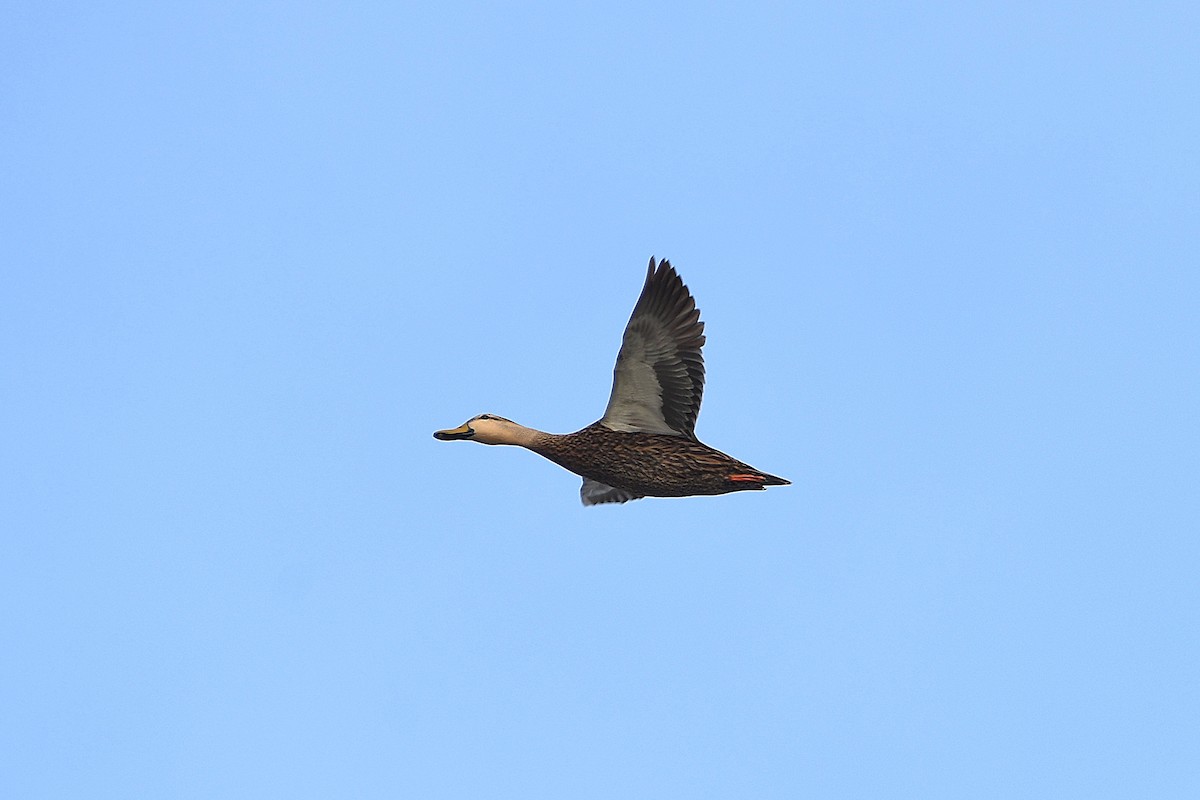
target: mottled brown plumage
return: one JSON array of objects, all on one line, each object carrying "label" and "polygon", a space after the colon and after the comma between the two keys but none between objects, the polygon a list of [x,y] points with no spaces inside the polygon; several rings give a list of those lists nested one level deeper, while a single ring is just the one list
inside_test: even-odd
[{"label": "mottled brown plumage", "polygon": [[[598,422],[571,434],[542,438],[529,448],[571,471],[601,485],[618,489],[630,499],[646,496],[672,497],[721,494],[741,490],[762,490],[768,485],[786,485],[788,481],[761,472],[692,438],[650,433],[620,433],[609,430]],[[733,475],[746,476],[740,480],[730,480]],[[597,502],[618,501],[614,498]]]},{"label": "mottled brown plumage", "polygon": [[705,373],[701,349],[705,341],[704,328],[692,297],[671,265],[665,259],[658,266],[651,257],[645,284],[626,328],[614,372],[613,390],[603,418],[575,433],[558,435],[537,431],[493,415],[480,414],[458,428],[434,433],[438,439],[471,439],[487,444],[512,444],[528,448],[584,478],[581,495],[584,505],[625,501],[646,496],[678,497],[763,489],[769,485],[787,485],[789,481],[762,472],[697,441],[694,428],[702,397]]}]

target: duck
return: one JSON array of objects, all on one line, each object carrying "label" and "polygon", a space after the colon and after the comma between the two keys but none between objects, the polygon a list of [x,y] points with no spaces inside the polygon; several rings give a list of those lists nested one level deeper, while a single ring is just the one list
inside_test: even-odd
[{"label": "duck", "polygon": [[768,474],[698,441],[694,430],[704,389],[705,368],[701,350],[707,338],[694,299],[669,260],[650,258],[644,285],[626,327],[614,370],[613,386],[606,410],[599,420],[573,433],[553,434],[526,427],[493,413],[478,414],[456,428],[435,431],[434,438],[445,441],[461,440],[490,445],[513,445],[529,450],[582,477],[581,499],[584,506],[625,502],[646,497],[679,497],[723,494],[791,484],[785,479]]}]

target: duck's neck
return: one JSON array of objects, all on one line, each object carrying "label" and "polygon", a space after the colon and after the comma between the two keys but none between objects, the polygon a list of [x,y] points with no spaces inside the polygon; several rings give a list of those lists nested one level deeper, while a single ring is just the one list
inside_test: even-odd
[{"label": "duck's neck", "polygon": [[520,446],[538,453],[542,453],[548,448],[553,446],[553,441],[559,437],[555,435],[513,423],[505,440],[501,443]]}]

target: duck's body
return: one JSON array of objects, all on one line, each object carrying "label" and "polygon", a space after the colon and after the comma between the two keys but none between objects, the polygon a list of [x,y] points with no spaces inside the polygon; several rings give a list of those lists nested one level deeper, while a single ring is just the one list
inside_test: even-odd
[{"label": "duck's body", "polygon": [[585,479],[580,494],[585,505],[625,501],[647,496],[672,497],[721,494],[746,490],[761,490],[770,485],[787,485],[789,481],[762,472],[698,441],[693,430],[703,390],[704,368],[700,350],[705,340],[698,310],[686,288],[666,259],[657,267],[651,257],[646,283],[627,327],[614,374],[614,387],[606,413],[600,420],[574,433],[558,435],[541,432],[493,415],[480,414],[458,428],[434,433],[438,439],[472,439],[487,444],[509,444],[526,447]]},{"label": "duck's body", "polygon": [[662,434],[611,431],[598,422],[577,432],[560,436],[549,436],[530,449],[596,484],[590,497],[585,485],[585,498],[596,502],[617,501],[617,497],[602,499],[605,495],[602,487],[610,487],[630,496],[621,500],[647,496],[672,497],[721,494],[741,490],[762,490],[767,485],[785,485],[788,481],[761,472],[696,440]]}]

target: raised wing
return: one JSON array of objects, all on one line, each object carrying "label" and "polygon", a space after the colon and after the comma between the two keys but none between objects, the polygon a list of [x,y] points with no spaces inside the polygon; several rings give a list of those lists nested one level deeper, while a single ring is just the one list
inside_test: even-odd
[{"label": "raised wing", "polygon": [[701,349],[705,341],[704,328],[692,297],[669,262],[665,259],[657,266],[651,257],[645,284],[626,328],[614,371],[614,383],[609,403],[600,423],[612,430],[677,435],[695,439],[694,426],[701,402],[704,382],[704,367]]}]

